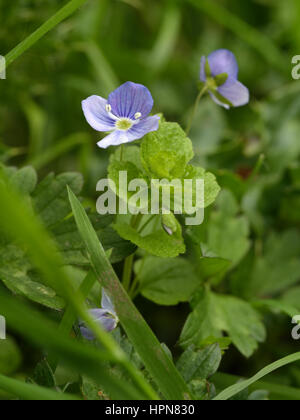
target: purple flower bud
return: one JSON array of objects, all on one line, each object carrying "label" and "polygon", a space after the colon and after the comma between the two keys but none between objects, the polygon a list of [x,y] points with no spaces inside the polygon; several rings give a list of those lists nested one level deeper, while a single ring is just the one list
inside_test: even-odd
[{"label": "purple flower bud", "polygon": [[149,90],[143,85],[127,82],[110,94],[108,100],[98,96],[91,96],[82,102],[82,107],[86,120],[96,131],[103,132],[110,132],[110,134],[97,144],[101,148],[105,148],[131,142],[140,139],[150,132],[158,130],[160,117],[158,116],[149,116],[153,106],[153,99]]},{"label": "purple flower bud", "polygon": [[243,84],[238,81],[238,65],[234,54],[228,50],[224,49],[220,49],[210,54],[207,58],[203,56],[201,60],[200,80],[205,83],[212,98],[216,103],[228,109],[231,107],[237,107],[245,105],[249,103],[249,91]]},{"label": "purple flower bud", "polygon": [[[112,331],[117,327],[119,320],[114,308],[113,304],[111,300],[106,293],[104,289],[102,289],[102,300],[101,304],[102,308],[96,308],[89,311],[90,314],[103,329],[108,332]],[[92,331],[83,324],[81,324],[80,329],[82,336],[88,340],[93,341],[95,337]]]}]

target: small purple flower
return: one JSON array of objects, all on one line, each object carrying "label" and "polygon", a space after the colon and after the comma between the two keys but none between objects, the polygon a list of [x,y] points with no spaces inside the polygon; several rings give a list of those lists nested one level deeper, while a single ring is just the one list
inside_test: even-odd
[{"label": "small purple flower", "polygon": [[[111,300],[106,293],[104,289],[102,289],[102,297],[101,308],[96,308],[89,311],[90,314],[96,321],[105,331],[110,332],[114,330],[118,326],[119,320],[114,308],[114,306]],[[82,336],[88,340],[93,341],[95,337],[92,331],[83,324],[81,324],[80,329]]]},{"label": "small purple flower", "polygon": [[150,91],[143,85],[127,82],[109,95],[108,100],[95,95],[88,98],[82,102],[82,107],[86,120],[96,131],[103,132],[110,132],[110,134],[98,143],[98,147],[106,149],[110,146],[116,146],[136,140],[140,139],[150,132],[158,130],[160,117],[158,116],[149,116],[154,104]]},{"label": "small purple flower", "polygon": [[249,102],[249,90],[243,84],[238,81],[238,64],[233,53],[225,49],[220,49],[210,54],[207,58],[203,56],[201,62],[200,80],[205,83],[212,98],[216,103],[228,109],[232,106],[237,107],[245,105]]}]

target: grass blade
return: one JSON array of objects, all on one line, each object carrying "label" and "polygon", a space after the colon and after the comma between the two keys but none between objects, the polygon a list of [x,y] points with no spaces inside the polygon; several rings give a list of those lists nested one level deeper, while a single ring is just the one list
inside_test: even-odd
[{"label": "grass blade", "polygon": [[70,401],[79,400],[79,398],[66,394],[56,392],[49,389],[29,384],[10,378],[0,375],[0,389],[1,389],[24,400],[47,401],[68,400]]},{"label": "grass blade", "polygon": [[282,367],[300,360],[300,352],[299,352],[279,360],[274,363],[269,365],[263,369],[251,378],[247,380],[234,385],[226,389],[213,399],[215,400],[227,400],[231,398],[247,388],[261,379],[267,375]]},{"label": "grass blade", "polygon": [[[253,384],[252,384],[248,391],[252,392],[258,390],[265,390],[269,392],[271,400],[300,400],[300,391],[299,389],[273,382],[275,383],[259,381]],[[233,375],[218,372],[213,376],[211,380],[215,385],[219,389],[224,389],[236,383],[240,380],[240,377]]]},{"label": "grass blade", "polygon": [[170,400],[183,400],[191,398],[188,388],[183,379],[151,330],[128,296],[118,279],[90,222],[83,207],[71,190],[69,190],[69,197],[77,225],[80,233],[89,253],[92,265],[101,284],[113,299],[117,313],[119,317],[123,327],[136,350],[139,354],[145,365],[165,397]]},{"label": "grass blade", "polygon": [[[59,331],[64,334],[68,335],[77,319],[76,313],[71,305],[66,310],[59,326]],[[94,273],[90,271],[85,278],[82,283],[79,289],[85,299],[89,293],[96,281]],[[55,372],[59,361],[58,357],[50,356],[49,359],[49,363],[53,371]]]},{"label": "grass blade", "polygon": [[6,293],[0,290],[0,301],[1,313],[5,316],[7,323],[12,329],[28,339],[34,344],[39,347],[50,352],[55,355],[76,372],[88,375],[104,387],[106,391],[115,398],[132,399],[143,399],[143,394],[139,393],[135,388],[123,380],[117,378],[111,374],[107,366],[107,361],[118,362],[109,352],[100,350],[74,340],[60,332],[56,324],[49,320],[39,312],[31,308],[15,298],[13,298]]},{"label": "grass blade", "polygon": [[68,3],[43,24],[34,32],[19,44],[5,56],[6,62],[6,68],[12,63],[26,51],[42,38],[46,34],[60,23],[71,15],[88,0],[72,0]]},{"label": "grass blade", "polygon": [[60,267],[64,267],[64,262],[51,238],[42,224],[29,206],[25,199],[21,197],[12,189],[8,190],[7,183],[4,174],[0,175],[0,194],[3,201],[0,207],[0,226],[11,238],[16,239],[25,245],[27,249],[32,261],[42,274],[48,285],[51,287],[71,305],[76,313],[77,317],[82,319],[93,332],[96,338],[113,358],[124,367],[143,394],[144,398],[157,399],[157,395],[145,380],[140,372],[132,365],[127,356],[112,337],[99,326],[92,317],[87,310],[84,299],[81,293],[75,289],[65,270]]}]

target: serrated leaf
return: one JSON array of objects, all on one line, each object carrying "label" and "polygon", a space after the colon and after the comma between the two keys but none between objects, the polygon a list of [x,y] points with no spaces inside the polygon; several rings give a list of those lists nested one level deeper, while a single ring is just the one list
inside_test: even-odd
[{"label": "serrated leaf", "polygon": [[300,249],[300,236],[298,230],[290,230],[279,234],[273,233],[269,236],[264,249],[263,255],[255,260],[253,269],[247,286],[247,290],[250,296],[257,295],[262,296],[279,293],[294,285],[299,281],[300,265],[299,257]]},{"label": "serrated leaf", "polygon": [[43,386],[49,388],[54,388],[56,385],[55,377],[53,372],[51,368],[46,359],[44,359],[40,362],[39,362],[35,368],[32,378],[31,377],[32,381],[38,385]]},{"label": "serrated leaf", "polygon": [[162,122],[158,131],[151,133],[144,137],[141,146],[141,156],[143,165],[147,172],[151,177],[160,179],[164,178],[171,179],[181,178],[183,177],[187,163],[194,157],[192,143],[180,126],[176,123],[172,123]]},{"label": "serrated leaf", "polygon": [[7,288],[14,293],[24,296],[35,302],[39,303],[50,308],[58,310],[64,308],[64,300],[57,296],[55,291],[39,282],[33,281],[31,277],[28,276],[31,269],[31,265],[22,251],[14,245],[10,245],[4,248],[0,248],[0,278]]},{"label": "serrated leaf", "polygon": [[179,371],[187,382],[194,380],[203,380],[207,379],[216,373],[220,365],[222,357],[221,350],[218,344],[214,344],[201,350],[197,350],[194,346],[190,346],[181,356],[177,363],[177,367]]},{"label": "serrated leaf", "polygon": [[249,303],[231,296],[218,296],[216,303],[220,305],[224,318],[224,322],[223,329],[228,333],[234,344],[244,356],[249,357],[258,349],[258,343],[264,342],[266,338],[266,330],[260,319],[258,314]]},{"label": "serrated leaf", "polygon": [[25,167],[17,171],[11,176],[10,181],[13,185],[20,193],[25,194],[31,194],[34,190],[36,188],[37,182],[37,174],[33,167],[28,166],[30,167]]},{"label": "serrated leaf", "polygon": [[141,294],[148,299],[160,305],[176,305],[180,302],[184,302],[189,301],[193,293],[199,286],[200,282],[191,265],[188,261],[182,258],[172,259],[163,259],[155,257],[149,257],[142,260],[138,261],[135,267],[135,272],[139,279],[140,283]]},{"label": "serrated leaf", "polygon": [[180,337],[180,345],[186,348],[194,344],[198,349],[206,339],[211,336],[217,337],[222,337],[222,333],[220,329],[220,320],[222,315],[215,303],[214,295],[205,289],[204,288],[198,299],[196,306],[187,319]]},{"label": "serrated leaf", "polygon": [[257,348],[259,343],[264,341],[266,337],[266,330],[260,319],[258,314],[249,303],[232,296],[218,295],[206,290],[202,295],[195,308],[188,318],[183,330],[181,337],[181,343],[184,348],[192,344],[199,347],[209,336],[220,337],[225,331],[229,336],[233,343],[244,356],[250,357]]},{"label": "serrated leaf", "polygon": [[34,209],[47,227],[51,226],[59,222],[70,214],[70,206],[67,194],[67,185],[78,194],[80,193],[83,185],[83,179],[81,174],[77,173],[64,173],[56,177],[52,174],[48,175],[37,187],[33,194],[33,201]]},{"label": "serrated leaf", "polygon": [[89,378],[84,375],[82,379],[81,391],[86,401],[100,401],[105,399],[109,399],[104,393],[101,389],[99,385],[93,380]]},{"label": "serrated leaf", "polygon": [[[85,247],[78,231],[74,218],[70,218],[63,221],[57,225],[51,230],[65,259],[66,264],[81,266],[88,266],[90,265],[88,257],[86,255]],[[115,263],[119,262],[134,252],[136,248],[133,244],[121,238],[110,226],[114,219],[112,215],[102,216],[95,214],[89,214],[89,217],[97,234],[103,245],[105,250],[111,250],[110,262]]]},{"label": "serrated leaf", "polygon": [[[70,214],[71,209],[67,195],[67,184],[74,186],[76,191],[80,191],[82,187],[82,178],[80,174],[67,173],[58,176],[50,175],[41,182],[33,193],[33,203],[43,220],[47,224],[63,255],[65,264],[69,265],[90,267],[83,242],[78,232],[74,219],[65,217]],[[43,285],[44,281],[33,268],[25,252],[16,245],[10,243],[2,233],[0,239],[0,279],[10,291],[50,308],[60,310],[64,308],[64,301],[50,287]],[[89,214],[90,218],[99,238],[103,241],[105,250],[110,250],[112,263],[119,262],[135,251],[136,247],[131,243],[120,238],[110,226],[113,220],[113,216],[100,216],[96,214]],[[36,173],[31,167],[25,168],[18,171],[14,168],[8,168],[1,165],[1,169],[8,177],[10,183],[22,193],[27,195],[35,188],[36,180]]]}]

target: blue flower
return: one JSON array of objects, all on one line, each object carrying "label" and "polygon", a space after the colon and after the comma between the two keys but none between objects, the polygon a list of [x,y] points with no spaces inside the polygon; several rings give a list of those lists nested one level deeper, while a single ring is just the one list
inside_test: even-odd
[{"label": "blue flower", "polygon": [[[96,321],[105,331],[110,332],[114,330],[118,326],[119,320],[114,308],[114,306],[111,300],[106,293],[104,289],[102,289],[102,297],[101,308],[96,308],[89,311],[90,314]],[[92,331],[83,324],[81,324],[80,329],[82,336],[88,340],[93,341],[95,337]]]},{"label": "blue flower", "polygon": [[219,105],[223,106],[228,110],[231,106],[236,107],[246,105],[249,101],[249,91],[243,84],[238,81],[238,64],[233,53],[225,49],[221,49],[211,53],[207,58],[202,56],[201,63],[200,80],[205,84],[213,100]]},{"label": "blue flower", "polygon": [[128,143],[140,139],[150,132],[158,130],[160,116],[149,116],[153,106],[153,99],[149,90],[143,85],[127,82],[110,94],[108,100],[95,95],[88,98],[82,102],[82,108],[86,119],[93,129],[100,132],[110,132],[110,134],[97,144],[104,149],[110,146],[117,146],[121,144]]}]

